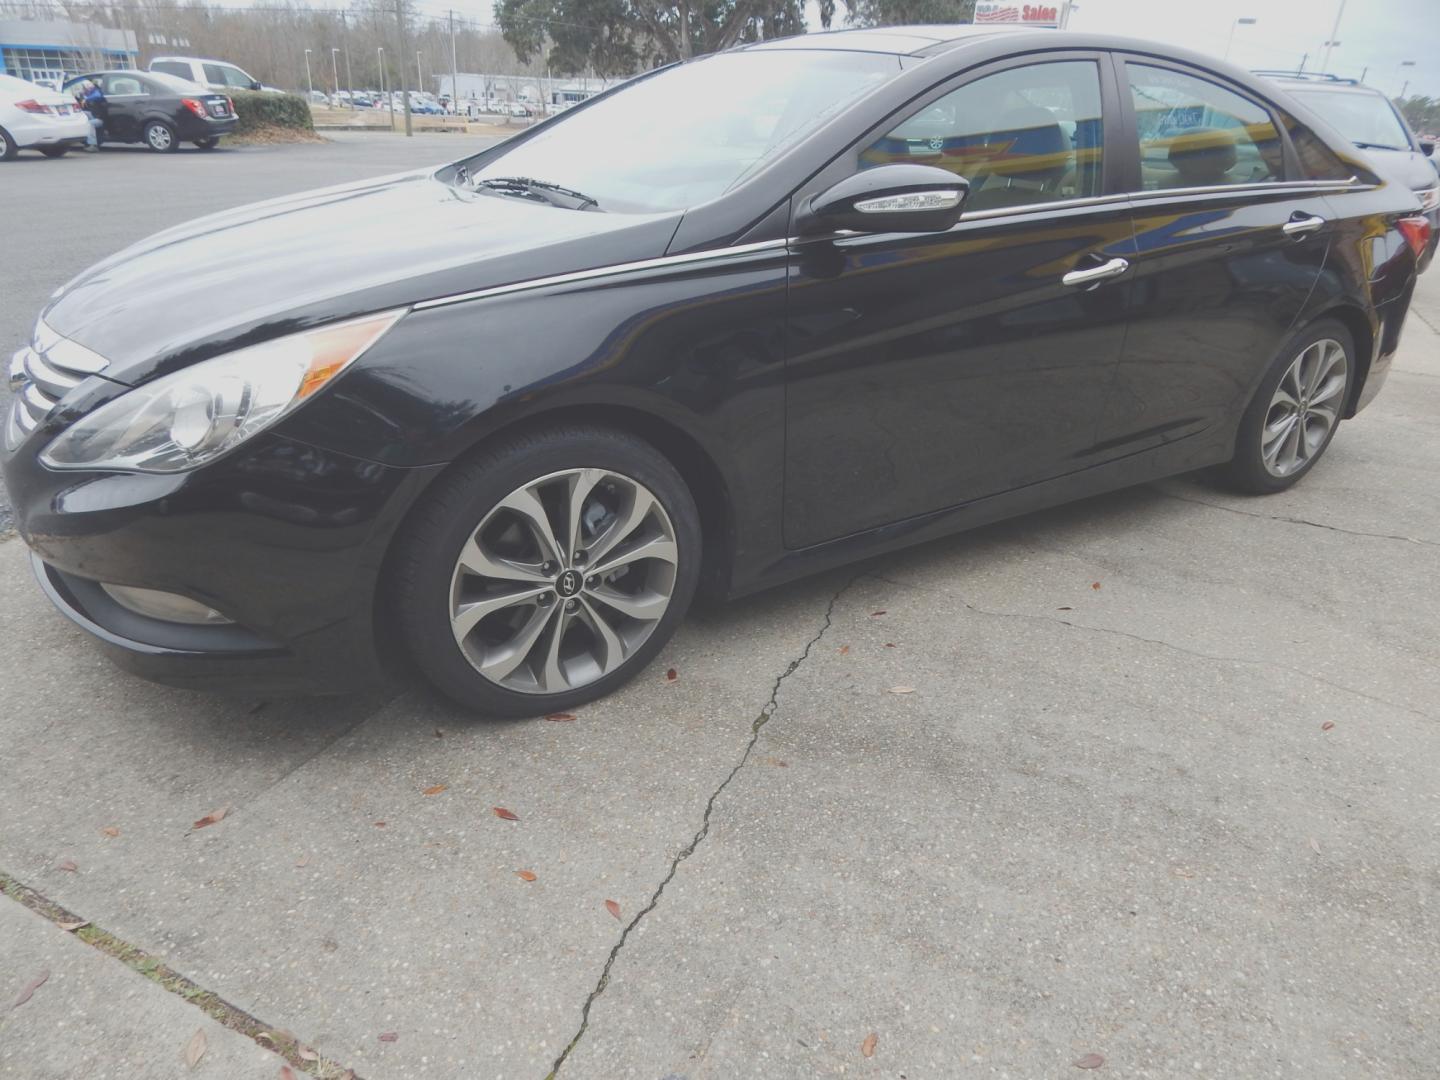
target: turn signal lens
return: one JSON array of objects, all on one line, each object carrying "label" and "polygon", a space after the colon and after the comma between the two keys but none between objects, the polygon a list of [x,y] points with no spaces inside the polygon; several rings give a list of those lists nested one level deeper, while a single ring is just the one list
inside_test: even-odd
[{"label": "turn signal lens", "polygon": [[1421,256],[1429,242],[1431,235],[1431,225],[1427,218],[1419,216],[1402,218],[1397,222],[1397,226],[1409,244],[1417,258]]},{"label": "turn signal lens", "polygon": [[274,423],[319,391],[368,349],[405,313],[392,311],[289,336],[213,358],[141,386],[109,402],[62,432],[41,455],[41,461],[50,468],[112,470],[167,473],[183,472],[219,457]]},{"label": "turn signal lens", "polygon": [[206,111],[203,103],[196,99],[188,98],[182,98],[181,104],[196,115],[202,118],[206,117]]}]

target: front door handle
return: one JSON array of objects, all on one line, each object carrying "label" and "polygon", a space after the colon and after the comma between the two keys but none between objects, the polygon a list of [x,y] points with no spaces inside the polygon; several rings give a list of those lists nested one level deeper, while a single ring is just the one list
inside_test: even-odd
[{"label": "front door handle", "polygon": [[1287,236],[1294,238],[1302,237],[1318,230],[1323,227],[1326,222],[1322,216],[1294,216],[1282,226],[1282,232]]},{"label": "front door handle", "polygon": [[1083,286],[1097,283],[1121,275],[1127,271],[1130,264],[1126,259],[1116,257],[1094,267],[1070,271],[1062,277],[1062,283],[1066,286]]}]

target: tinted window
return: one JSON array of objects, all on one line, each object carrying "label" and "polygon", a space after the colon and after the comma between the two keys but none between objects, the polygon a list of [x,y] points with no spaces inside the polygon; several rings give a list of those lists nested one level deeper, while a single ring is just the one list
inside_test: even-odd
[{"label": "tinted window", "polygon": [[1161,68],[1126,63],[1136,117],[1141,161],[1141,190],[1151,190],[1265,182],[1283,180],[1283,154],[1278,132],[1265,107],[1207,80]]},{"label": "tinted window", "polygon": [[188,64],[176,61],[160,61],[152,64],[149,69],[153,72],[159,72],[188,79],[191,75]]},{"label": "tinted window", "polygon": [[1282,125],[1287,131],[1300,163],[1305,178],[1315,180],[1348,180],[1354,177],[1354,169],[1343,161],[1338,154],[1308,128],[1283,111],[1280,115]]},{"label": "tinted window", "polygon": [[102,92],[107,96],[148,95],[148,89],[139,78],[127,75],[106,75],[103,81]]},{"label": "tinted window", "polygon": [[218,64],[202,64],[203,73],[205,81],[212,85],[222,86],[226,85],[225,71],[223,67]]},{"label": "tinted window", "polygon": [[222,65],[220,69],[223,77],[222,81],[224,86],[240,89],[250,89],[253,80],[241,70],[232,66]]},{"label": "tinted window", "polygon": [[862,168],[903,161],[938,166],[970,180],[967,210],[1017,206],[1101,194],[1102,125],[1098,68],[1091,61],[1065,61],[1014,68],[975,80],[919,110],[860,153]]}]

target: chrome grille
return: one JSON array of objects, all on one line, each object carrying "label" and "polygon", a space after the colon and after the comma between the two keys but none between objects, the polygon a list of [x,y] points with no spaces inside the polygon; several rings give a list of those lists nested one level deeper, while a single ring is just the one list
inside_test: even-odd
[{"label": "chrome grille", "polygon": [[65,395],[89,376],[103,370],[108,362],[103,357],[57,334],[42,322],[37,324],[31,343],[15,353],[8,366],[8,384],[13,396],[4,427],[4,439],[7,450],[13,451],[49,414]]}]

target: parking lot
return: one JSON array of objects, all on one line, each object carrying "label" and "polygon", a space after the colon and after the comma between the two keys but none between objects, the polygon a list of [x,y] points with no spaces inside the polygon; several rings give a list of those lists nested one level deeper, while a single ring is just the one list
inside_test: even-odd
[{"label": "parking lot", "polygon": [[[0,881],[0,1077],[278,1077],[283,1061],[318,1076],[534,1078],[927,1077],[1179,1077],[1434,1077],[1440,1052],[1440,378],[1440,269],[1422,279],[1396,367],[1378,401],[1341,431],[1323,463],[1293,491],[1263,499],[1234,496],[1195,475],[1075,503],[694,614],[658,660],[629,687],[563,721],[502,722],[460,713],[426,690],[315,700],[217,698],[145,684],[113,670],[40,594],[0,501]],[[91,262],[155,230],[216,208],[456,157],[473,139],[369,135],[311,145],[155,155],[136,149],[0,165],[9,204],[0,279],[0,355],[19,347],[48,293]],[[206,1047],[193,1070],[184,1058],[198,1028]]]}]

